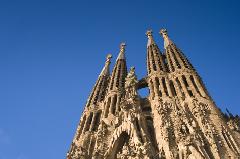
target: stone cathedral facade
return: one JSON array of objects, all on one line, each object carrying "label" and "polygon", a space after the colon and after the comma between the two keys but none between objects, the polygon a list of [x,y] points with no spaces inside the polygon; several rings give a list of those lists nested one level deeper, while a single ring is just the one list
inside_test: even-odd
[{"label": "stone cathedral facade", "polygon": [[[76,133],[70,148],[67,154],[67,159],[235,159],[240,158],[240,118],[231,114],[223,114],[218,108],[208,93],[200,77],[192,65],[183,53],[169,37],[165,28],[160,31],[164,41],[164,53],[161,52],[154,40],[151,31],[147,31],[146,35],[148,39],[147,48],[147,75],[141,79],[137,79],[135,72],[135,68],[131,67],[128,73],[125,55],[125,43],[120,44],[120,51],[111,74],[109,69],[110,65],[111,55],[108,55],[104,66],[88,99],[80,120]],[[145,99],[138,94],[138,90],[146,87],[149,88],[149,94]]]}]

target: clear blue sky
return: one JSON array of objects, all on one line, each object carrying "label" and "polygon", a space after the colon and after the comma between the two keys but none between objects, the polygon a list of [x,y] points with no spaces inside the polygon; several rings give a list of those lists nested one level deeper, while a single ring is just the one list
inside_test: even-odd
[{"label": "clear blue sky", "polygon": [[240,114],[240,102],[239,98],[240,80],[240,45],[239,40],[240,32],[239,5],[238,1],[224,0],[204,0],[198,1],[176,0],[140,1],[134,0],[110,1],[78,1],[43,0],[35,1],[31,0],[11,1],[0,0],[0,7],[0,130],[0,159],[64,159],[74,134],[84,105],[90,92],[105,61],[105,57],[108,52],[113,54],[113,64],[118,53],[120,42],[125,41],[127,45],[126,52],[128,68],[135,65],[139,79],[146,74],[146,45],[147,41],[145,33],[148,28],[152,28],[154,32],[154,37],[162,51],[164,43],[158,33],[160,28],[164,27],[168,29],[170,37],[182,50],[188,57],[196,68],[206,84],[209,91],[219,107],[223,109],[227,107],[235,114]]}]

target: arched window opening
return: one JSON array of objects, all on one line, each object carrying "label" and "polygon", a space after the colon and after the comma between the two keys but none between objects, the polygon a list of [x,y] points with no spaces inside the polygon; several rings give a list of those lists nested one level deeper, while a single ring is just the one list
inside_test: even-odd
[{"label": "arched window opening", "polygon": [[147,60],[148,70],[148,74],[152,73],[151,72],[150,60],[149,53],[147,55]]},{"label": "arched window opening", "polygon": [[172,55],[178,68],[181,69],[181,67],[175,53],[173,50],[173,49],[170,48],[171,50]]},{"label": "arched window opening", "polygon": [[116,81],[115,80],[116,84],[116,87],[119,87],[120,73],[121,70],[118,66],[118,70],[116,71],[118,71],[117,75],[117,79],[115,79]]},{"label": "arched window opening", "polygon": [[84,132],[89,131],[90,126],[92,121],[93,114],[92,111],[88,117],[87,121]]},{"label": "arched window opening", "polygon": [[97,112],[95,118],[93,125],[94,123],[93,128],[92,130],[95,131],[97,131],[100,121],[101,112]]},{"label": "arched window opening", "polygon": [[188,61],[187,61],[185,56],[184,56],[182,52],[177,51],[179,55],[179,56],[183,63],[185,67],[185,68],[189,68]]},{"label": "arched window opening", "polygon": [[[173,73],[175,70],[175,69],[173,65],[173,63],[170,57],[169,51],[167,51],[166,55],[169,62],[166,62],[168,66],[169,70],[171,70]],[[168,48],[168,50],[169,50],[169,49]]]},{"label": "arched window opening", "polygon": [[111,108],[111,113],[115,115],[116,108],[117,96],[118,95],[114,95]]},{"label": "arched window opening", "polygon": [[185,76],[183,74],[182,77],[184,84],[187,89],[189,96],[192,97],[193,95],[191,88],[190,90],[189,84],[188,84]]},{"label": "arched window opening", "polygon": [[101,89],[103,81],[104,80],[101,80],[98,87],[99,87],[95,95],[93,102],[93,104],[96,104],[98,100],[98,98],[100,94]]},{"label": "arched window opening", "polygon": [[[154,59],[154,53],[151,51],[151,57],[152,57],[152,59],[150,59],[152,61],[153,69],[155,72],[157,69],[156,69],[156,64]],[[152,46],[150,46],[151,48]],[[152,50],[152,49],[151,50]]]},{"label": "arched window opening", "polygon": [[195,81],[192,75],[190,75],[190,79],[196,91],[197,91],[200,96],[202,96],[198,88],[198,86],[197,86]]},{"label": "arched window opening", "polygon": [[119,85],[120,87],[124,87],[125,82],[125,78],[126,72],[124,65],[125,67],[125,63],[123,60],[121,63],[121,69],[120,67],[121,72],[119,76],[120,76],[119,81]]},{"label": "arched window opening", "polygon": [[179,88],[183,96],[185,96],[185,94],[183,90],[180,82],[178,78],[176,78],[176,81]]},{"label": "arched window opening", "polygon": [[154,52],[154,58],[160,69],[161,70],[163,71],[163,67],[162,66],[160,56],[162,56],[158,53],[160,52],[157,46],[155,46],[153,50]]},{"label": "arched window opening", "polygon": [[106,107],[105,108],[105,116],[104,114],[105,118],[108,116],[110,104],[111,102],[111,97],[109,97],[107,103]]},{"label": "arched window opening", "polygon": [[168,96],[169,96],[166,85],[166,82],[164,76],[162,79],[162,82],[165,94]]},{"label": "arched window opening", "polygon": [[186,87],[190,87],[189,86],[187,82],[186,78],[183,74],[182,77],[184,83]]},{"label": "arched window opening", "polygon": [[110,89],[111,91],[113,88],[114,80],[115,72],[115,68],[113,71],[113,74],[111,78]]},{"label": "arched window opening", "polygon": [[[106,83],[105,81],[104,86],[102,89],[103,89],[101,93],[101,95],[99,101],[103,101],[104,97],[106,93],[107,87],[106,89],[107,85],[107,81]],[[106,79],[105,78],[105,80],[106,80]]]},{"label": "arched window opening", "polygon": [[113,159],[117,158],[117,154],[120,152],[122,152],[122,147],[123,149],[124,144],[129,142],[129,138],[130,138],[128,134],[124,131],[124,132],[121,133],[118,139],[117,139],[112,147],[111,152],[109,155],[110,155],[109,158],[115,158]]},{"label": "arched window opening", "polygon": [[157,77],[155,77],[156,86],[157,88],[157,92],[158,96],[162,97],[162,92],[161,92],[159,78]]},{"label": "arched window opening", "polygon": [[154,90],[153,86],[154,88],[152,80],[150,80],[150,92],[153,100],[155,96]]},{"label": "arched window opening", "polygon": [[171,91],[172,91],[173,96],[176,96],[177,94],[172,80],[169,81]]}]

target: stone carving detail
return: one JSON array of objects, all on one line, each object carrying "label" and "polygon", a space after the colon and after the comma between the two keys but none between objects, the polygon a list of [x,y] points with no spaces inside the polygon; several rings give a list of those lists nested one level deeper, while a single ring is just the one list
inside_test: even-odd
[{"label": "stone carving detail", "polygon": [[73,152],[67,154],[67,158],[80,159],[85,159],[89,157],[88,154],[87,150],[82,147],[83,146],[78,146],[74,144],[73,143],[72,148]]},{"label": "stone carving detail", "polygon": [[[148,39],[147,50],[147,75],[138,81],[135,71],[135,67],[131,67],[128,73],[127,68],[125,54],[126,47],[125,43],[121,43],[119,53],[111,75],[109,70],[111,56],[109,55],[93,89],[88,99],[82,115],[83,117],[78,126],[77,130],[66,159],[171,159],[235,159],[240,158],[240,117],[232,115],[231,113],[223,114],[216,106],[214,102],[208,93],[200,77],[189,61],[168,35],[166,29],[162,29],[159,34],[163,35],[165,52],[161,53],[153,37],[152,31],[148,31],[146,35]],[[138,93],[139,89],[148,87],[150,94],[143,98]]]}]

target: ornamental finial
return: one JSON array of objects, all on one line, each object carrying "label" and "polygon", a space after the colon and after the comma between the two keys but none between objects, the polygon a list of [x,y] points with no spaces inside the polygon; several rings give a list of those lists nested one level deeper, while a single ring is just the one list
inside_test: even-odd
[{"label": "ornamental finial", "polygon": [[126,44],[127,43],[123,42],[120,44],[120,51],[119,55],[117,59],[125,59],[125,54],[124,56]]},{"label": "ornamental finial", "polygon": [[172,42],[168,36],[167,31],[167,30],[163,28],[164,29],[161,29],[159,33],[161,34],[164,40],[164,48],[166,49],[168,45],[172,44]]},{"label": "ornamental finial", "polygon": [[163,36],[168,36],[167,33],[167,29],[164,28],[160,30],[160,34]]},{"label": "ornamental finial", "polygon": [[109,53],[108,55],[107,53],[106,62],[110,62],[111,58],[112,58],[112,54]]},{"label": "ornamental finial", "polygon": [[154,44],[154,42],[152,34],[152,30],[150,29],[151,30],[147,30],[146,34],[148,38],[148,40],[147,47],[152,44]]},{"label": "ornamental finial", "polygon": [[125,41],[124,43],[123,41],[120,45],[120,49],[123,50],[121,49],[125,49],[126,45]]},{"label": "ornamental finial", "polygon": [[148,31],[147,29],[146,35],[149,36],[147,37],[152,36],[152,30],[150,29]]},{"label": "ornamental finial", "polygon": [[109,75],[109,66],[111,62],[112,55],[111,54],[107,54],[106,59],[105,65],[102,70],[99,76],[104,75]]}]

